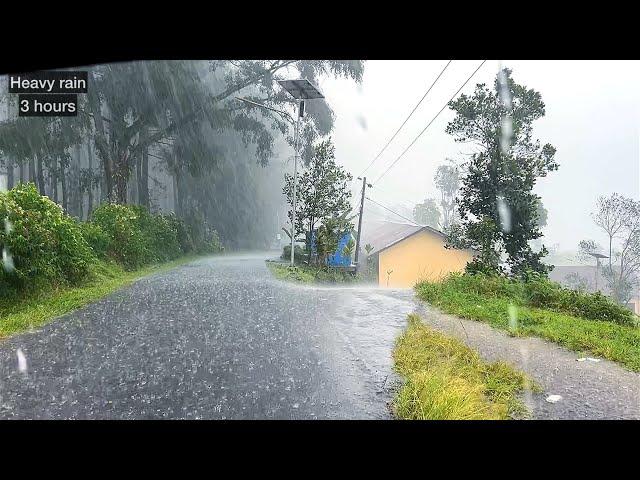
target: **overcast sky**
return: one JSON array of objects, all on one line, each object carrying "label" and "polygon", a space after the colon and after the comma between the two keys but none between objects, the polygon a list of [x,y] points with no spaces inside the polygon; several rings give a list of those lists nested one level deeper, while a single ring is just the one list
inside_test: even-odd
[{"label": "overcast sky", "polygon": [[[536,188],[549,212],[548,226],[544,229],[546,245],[558,243],[561,250],[574,249],[580,239],[587,238],[605,239],[594,226],[589,215],[598,196],[617,192],[640,200],[640,61],[514,61],[504,60],[501,64],[512,69],[515,81],[540,92],[546,105],[546,116],[535,123],[534,134],[543,144],[549,142],[557,148],[556,158],[560,165],[559,170],[540,180]],[[442,61],[366,61],[363,83],[359,86],[348,80],[325,79],[319,85],[336,115],[334,138],[337,158],[356,178],[373,159],[402,122],[446,64]],[[448,107],[389,173],[369,192],[371,197],[389,206],[404,205],[408,208],[429,196],[438,197],[433,180],[436,169],[447,157],[463,160],[467,150],[444,132],[447,122],[454,117]],[[367,172],[368,179],[375,180],[397,157],[443,106],[481,61],[456,61],[448,68],[416,112],[384,153]],[[463,94],[472,92],[477,82],[492,85],[501,62],[489,60],[463,90]],[[354,181],[354,197],[360,188]]]}]

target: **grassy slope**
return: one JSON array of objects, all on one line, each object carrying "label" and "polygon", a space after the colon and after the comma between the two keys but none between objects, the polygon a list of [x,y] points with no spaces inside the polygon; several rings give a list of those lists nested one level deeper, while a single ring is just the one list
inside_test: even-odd
[{"label": "grassy slope", "polygon": [[[422,283],[415,286],[418,297],[449,313],[468,319],[483,321],[494,327],[509,331],[515,335],[525,335],[537,336],[555,342],[575,351],[605,358],[618,362],[634,371],[640,371],[640,328],[620,325],[605,321],[589,320],[548,310],[524,306],[511,306],[511,301],[505,298],[486,296],[470,292],[461,291],[445,284]],[[516,328],[509,325],[509,307],[516,313]]]},{"label": "grassy slope", "polygon": [[525,416],[527,412],[518,395],[526,388],[539,389],[526,376],[503,362],[489,363],[482,361],[477,353],[458,340],[439,333],[423,324],[419,316],[413,314],[408,316],[408,327],[397,340],[393,353],[394,367],[406,380],[394,400],[394,410],[397,416],[403,419],[440,420],[507,419],[513,416]]},{"label": "grassy slope", "polygon": [[177,260],[163,264],[150,266],[131,272],[127,272],[117,265],[102,263],[96,267],[91,279],[81,286],[56,289],[41,292],[17,301],[13,299],[0,299],[0,338],[22,332],[45,324],[57,317],[88,304],[132,283],[136,280],[149,274],[168,270],[191,260],[196,257],[184,257]]}]

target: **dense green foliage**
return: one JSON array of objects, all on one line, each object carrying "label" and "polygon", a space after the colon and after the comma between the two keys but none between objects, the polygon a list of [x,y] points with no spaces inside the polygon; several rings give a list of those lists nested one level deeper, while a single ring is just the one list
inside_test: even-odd
[{"label": "dense green foliage", "polygon": [[536,253],[528,242],[541,238],[539,197],[532,192],[537,180],[558,168],[555,158],[555,148],[549,144],[541,146],[539,141],[533,138],[533,122],[545,116],[545,106],[540,93],[515,82],[509,69],[504,69],[499,73],[492,90],[484,84],[478,84],[472,96],[463,95],[448,104],[456,114],[445,130],[459,142],[472,142],[480,149],[471,155],[464,174],[458,204],[461,223],[449,233],[449,245],[458,248],[472,247],[479,251],[469,270],[489,272],[500,270],[500,259],[504,253],[511,273],[516,274],[529,270],[547,273],[549,268],[540,261],[548,253],[544,246]]},{"label": "dense green foliage", "polygon": [[[303,263],[307,258],[307,252],[298,245],[295,245],[294,250],[294,263],[296,264]],[[286,244],[283,248],[283,252],[280,258],[286,261],[290,262],[291,254],[291,246]]]},{"label": "dense green foliage", "polygon": [[151,214],[144,207],[140,206],[113,204],[104,204],[94,210],[90,223],[105,233],[108,240],[105,251],[106,256],[110,257],[128,269],[134,269],[147,264],[168,261],[182,255],[194,252],[201,253],[215,253],[222,250],[219,239],[215,230],[205,233],[200,231],[195,236],[190,227],[174,215]]},{"label": "dense green foliage", "polygon": [[629,311],[613,303],[601,295],[573,293],[545,280],[535,279],[525,282],[507,279],[495,276],[471,275],[452,275],[440,282],[423,282],[415,285],[418,297],[447,312],[464,318],[486,322],[494,327],[506,330],[515,335],[532,335],[547,339],[579,352],[603,357],[620,363],[636,371],[640,371],[640,329],[637,325],[637,318]]},{"label": "dense green foliage", "polygon": [[[340,237],[344,232],[353,230],[353,226],[347,217],[351,209],[350,199],[351,195],[349,183],[352,179],[352,175],[336,163],[335,156],[335,149],[332,142],[330,138],[313,146],[313,154],[307,166],[303,171],[298,180],[296,190],[296,216],[295,235],[305,235],[306,247],[308,252],[312,250],[312,239],[315,231],[315,258],[310,258],[311,263],[324,264],[328,255],[332,254],[336,251]],[[293,176],[286,173],[283,191],[291,208],[288,213],[289,221],[293,219]]]},{"label": "dense green foliage", "polygon": [[505,419],[525,416],[527,410],[517,396],[526,389],[539,389],[525,375],[503,362],[485,363],[477,353],[456,339],[442,334],[426,326],[416,314],[408,316],[408,327],[397,340],[393,353],[394,367],[406,380],[398,392],[393,404],[396,415],[402,419],[443,420]]},{"label": "dense green foliage", "polygon": [[96,257],[82,234],[82,230],[76,221],[64,213],[59,205],[40,195],[33,184],[20,184],[7,192],[0,192],[0,249],[3,253],[3,266],[0,270],[0,290],[4,293],[35,288],[44,283],[63,284],[76,284],[88,274],[90,264]]},{"label": "dense green foliage", "polygon": [[64,213],[61,207],[45,196],[40,195],[34,184],[20,184],[7,192],[0,192],[0,251],[4,251],[0,279],[0,289],[5,296],[27,291],[32,292],[43,286],[55,286],[76,285],[86,278],[101,260],[112,260],[129,271],[148,264],[165,262],[190,253],[215,253],[223,250],[215,230],[205,228],[194,237],[189,227],[174,215],[161,215],[151,214],[142,206],[104,204],[95,209],[90,222],[79,222]]}]

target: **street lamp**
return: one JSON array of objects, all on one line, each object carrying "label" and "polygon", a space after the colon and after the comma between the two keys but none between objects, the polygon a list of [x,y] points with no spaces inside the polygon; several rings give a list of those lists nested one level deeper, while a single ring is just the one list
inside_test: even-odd
[{"label": "street lamp", "polygon": [[595,281],[595,290],[597,293],[598,289],[598,272],[601,258],[609,258],[608,256],[595,252],[588,252],[589,255],[594,257],[596,260]]},{"label": "street lamp", "polygon": [[296,221],[296,199],[298,143],[300,118],[304,117],[304,99],[313,99],[324,98],[323,94],[307,79],[298,79],[296,80],[281,80],[277,82],[293,97],[297,100],[299,100],[297,121],[295,125],[294,144],[294,170],[293,193],[292,227],[291,230],[291,266],[294,266],[295,229]]},{"label": "street lamp", "polygon": [[[324,98],[324,95],[307,79],[297,79],[293,80],[279,80],[278,83],[293,97],[299,101],[297,119],[295,123],[294,144],[294,167],[293,200],[292,224],[291,235],[291,256],[290,258],[291,266],[294,266],[295,229],[296,215],[296,200],[298,143],[300,118],[304,117],[304,100]],[[293,124],[293,120],[287,112],[280,110],[240,97],[235,98],[246,103],[273,111],[285,117],[286,120]]]}]

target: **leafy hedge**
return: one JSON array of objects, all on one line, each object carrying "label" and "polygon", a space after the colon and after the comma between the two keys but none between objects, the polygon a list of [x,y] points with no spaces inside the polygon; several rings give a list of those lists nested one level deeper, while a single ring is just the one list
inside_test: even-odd
[{"label": "leafy hedge", "polygon": [[41,196],[33,184],[20,184],[8,192],[0,192],[0,250],[4,251],[2,266],[0,270],[0,291],[5,292],[35,288],[42,283],[65,284],[77,284],[88,274],[91,263],[95,261],[95,254],[85,239],[80,225],[62,211],[61,207],[46,197]]},{"label": "leafy hedge", "polygon": [[93,210],[90,222],[79,222],[64,213],[61,207],[46,197],[39,194],[34,184],[20,184],[7,192],[0,192],[0,252],[5,252],[0,267],[0,293],[9,294],[36,288],[41,285],[77,284],[89,274],[91,267],[101,259],[113,260],[129,271],[148,264],[168,261],[189,253],[215,253],[224,250],[216,231],[201,223],[195,230],[173,214],[165,215],[149,213],[144,207],[131,205],[104,204]]},{"label": "leafy hedge", "polygon": [[[220,240],[215,230],[198,228],[196,232],[174,214],[165,215],[149,213],[144,207],[132,205],[104,204],[93,210],[90,224],[104,232],[108,240],[103,252],[108,257],[112,258],[129,270],[151,263],[168,261],[189,253],[216,253],[223,250]],[[102,250],[100,235],[95,235],[97,246],[96,250]]]},{"label": "leafy hedge", "polygon": [[[294,250],[294,263],[298,264],[302,264],[306,261],[308,256],[306,252],[303,248],[298,245],[295,245]],[[280,257],[281,259],[290,261],[291,255],[291,246],[286,244],[283,248],[283,252]]]},{"label": "leafy hedge", "polygon": [[636,320],[634,314],[626,308],[616,303],[606,296],[599,293],[583,293],[562,287],[560,284],[538,276],[533,276],[523,280],[483,274],[465,275],[456,273],[448,276],[444,281],[444,285],[465,292],[472,292],[483,296],[505,298],[510,299],[514,304],[541,308],[593,320],[603,320],[625,325],[634,326]]}]

